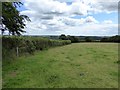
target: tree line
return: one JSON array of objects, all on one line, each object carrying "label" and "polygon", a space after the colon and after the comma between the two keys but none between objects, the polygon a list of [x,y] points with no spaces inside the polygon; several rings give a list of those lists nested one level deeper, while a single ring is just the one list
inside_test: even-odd
[{"label": "tree line", "polygon": [[65,34],[61,34],[59,37],[59,39],[64,40],[71,40],[72,43],[87,42],[120,42],[120,36],[119,35],[108,37],[102,37],[102,38],[98,40],[96,39],[97,40],[90,38],[92,37],[87,36],[83,38],[85,39],[81,39],[80,37],[76,36],[72,36],[68,35],[66,36]]},{"label": "tree line", "polygon": [[105,37],[101,39],[101,42],[120,42],[120,36],[118,35],[110,37]]}]

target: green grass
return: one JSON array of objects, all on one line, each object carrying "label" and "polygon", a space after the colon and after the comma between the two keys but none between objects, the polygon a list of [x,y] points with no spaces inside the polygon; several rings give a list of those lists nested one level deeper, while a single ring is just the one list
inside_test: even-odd
[{"label": "green grass", "polygon": [[117,64],[118,58],[118,44],[112,43],[76,43],[78,44],[73,44],[65,46],[52,48],[41,52],[37,52],[33,55],[25,57],[25,56],[19,58],[10,62],[3,62],[3,88],[117,88],[118,86],[118,62]]}]

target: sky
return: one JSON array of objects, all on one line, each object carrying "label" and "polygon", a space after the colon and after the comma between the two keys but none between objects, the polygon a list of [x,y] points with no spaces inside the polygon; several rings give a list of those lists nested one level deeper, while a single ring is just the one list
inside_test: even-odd
[{"label": "sky", "polygon": [[21,14],[29,16],[31,20],[31,22],[24,22],[26,23],[26,27],[23,29],[27,32],[23,34],[26,35],[60,35],[62,34],[80,36],[109,36],[118,35],[118,1],[120,0],[34,0],[24,0],[22,1],[24,5],[20,8],[19,9]]}]

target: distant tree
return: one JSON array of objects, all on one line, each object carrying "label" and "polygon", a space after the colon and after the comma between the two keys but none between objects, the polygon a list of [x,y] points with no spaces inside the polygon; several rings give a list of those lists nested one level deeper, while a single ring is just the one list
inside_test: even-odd
[{"label": "distant tree", "polygon": [[109,39],[105,37],[100,40],[102,42],[108,42],[109,40]]},{"label": "distant tree", "polygon": [[112,42],[120,42],[120,36],[116,35],[117,36],[113,36],[109,38],[109,41]]},{"label": "distant tree", "polygon": [[69,35],[67,36],[69,40],[71,40],[72,43],[76,43],[80,41],[78,37],[74,36],[71,36]]},{"label": "distant tree", "polygon": [[65,34],[61,34],[59,37],[59,39],[64,40],[68,40],[68,39]]},{"label": "distant tree", "polygon": [[92,42],[92,39],[89,37],[85,37],[85,41],[88,42]]},{"label": "distant tree", "polygon": [[2,17],[0,19],[2,19],[2,26],[1,24],[2,28],[1,27],[2,35],[6,30],[9,31],[9,34],[16,35],[21,35],[21,32],[26,32],[22,29],[25,27],[25,20],[30,21],[29,17],[25,15],[20,15],[19,10],[18,12],[17,7],[19,7],[23,4],[20,2],[3,2],[2,5]]},{"label": "distant tree", "polygon": [[120,36],[118,35],[114,36],[105,38],[107,37],[105,37],[101,39],[101,42],[120,42]]}]

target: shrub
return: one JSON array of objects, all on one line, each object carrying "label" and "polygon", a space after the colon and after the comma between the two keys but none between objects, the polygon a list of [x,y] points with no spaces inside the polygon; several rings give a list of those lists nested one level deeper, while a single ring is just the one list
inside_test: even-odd
[{"label": "shrub", "polygon": [[70,40],[71,40],[72,43],[76,43],[80,42],[80,39],[78,37],[74,36],[69,36],[68,34],[67,38]]},{"label": "shrub", "polygon": [[35,51],[36,50],[43,50],[47,48],[58,46],[66,45],[71,43],[71,41],[69,40],[51,40],[46,38],[36,37],[25,37],[9,36],[3,36],[2,39],[2,55],[3,59],[10,57],[10,58],[16,56],[17,48],[18,46],[19,52],[19,56],[25,53],[33,54]]},{"label": "shrub", "polygon": [[35,47],[32,41],[29,40],[25,40],[26,46],[26,52],[31,53],[29,54],[33,54],[34,50],[35,52]]}]

